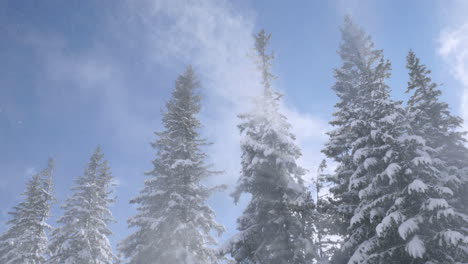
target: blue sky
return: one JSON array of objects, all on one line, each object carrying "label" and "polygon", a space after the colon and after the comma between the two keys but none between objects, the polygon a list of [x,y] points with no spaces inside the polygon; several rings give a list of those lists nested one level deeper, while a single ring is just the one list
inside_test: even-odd
[{"label": "blue sky", "polygon": [[[258,92],[258,78],[248,54],[252,46],[252,33],[264,28],[272,34],[272,48],[277,56],[274,69],[279,78],[274,85],[286,95],[282,109],[291,121],[304,154],[299,163],[311,171],[308,177],[312,177],[322,157],[320,152],[336,98],[330,88],[333,83],[333,68],[341,64],[336,52],[340,39],[339,26],[347,12],[372,35],[377,48],[384,49],[385,57],[392,61],[392,77],[389,81],[395,99],[404,100],[407,78],[404,58],[411,48],[433,72],[433,80],[443,84],[443,99],[448,102],[454,112],[468,118],[468,20],[465,16],[468,5],[462,1],[367,1],[266,1],[241,0],[237,1],[194,0],[114,1],[20,1],[6,0],[0,2],[0,133],[0,232],[6,228],[7,212],[18,202],[26,180],[45,165],[49,156],[55,158],[57,166],[55,176],[57,203],[53,212],[51,223],[60,215],[59,205],[67,196],[75,178],[81,175],[90,156],[97,144],[101,145],[118,183],[116,193],[118,200],[112,209],[117,222],[111,226],[115,234],[110,238],[114,244],[127,235],[126,219],[136,211],[127,202],[138,193],[154,155],[149,143],[154,140],[153,132],[161,129],[160,112],[169,96],[176,78],[187,64],[193,64],[203,85],[204,107],[200,116],[205,126],[202,132],[214,144],[206,149],[216,168],[225,170],[225,174],[209,180],[208,184],[229,184],[231,191],[239,172],[239,141],[236,115],[249,109],[251,97]],[[215,195],[210,201],[218,216],[218,220],[229,230],[221,240],[235,233],[235,220],[242,210],[245,199],[236,207],[226,191]]]}]

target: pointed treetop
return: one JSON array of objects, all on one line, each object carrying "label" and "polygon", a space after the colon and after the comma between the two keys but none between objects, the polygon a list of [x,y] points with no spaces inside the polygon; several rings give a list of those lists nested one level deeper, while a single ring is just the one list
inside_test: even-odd
[{"label": "pointed treetop", "polygon": [[345,36],[348,35],[355,37],[359,36],[361,37],[365,37],[366,35],[365,31],[357,24],[355,22],[353,17],[349,14],[347,14],[346,16],[345,14],[343,25],[340,29],[341,32],[343,36],[343,40],[346,40]]},{"label": "pointed treetop", "polygon": [[344,20],[342,30],[348,29],[351,28],[358,28],[358,27],[354,21],[354,19],[351,14],[347,14],[344,16]]},{"label": "pointed treetop", "polygon": [[271,82],[275,77],[271,72],[272,60],[275,58],[273,53],[268,54],[267,49],[271,38],[271,34],[266,33],[263,29],[254,36],[255,42],[255,49],[257,57],[257,65],[262,75],[262,82],[261,82],[264,87],[264,95],[268,97],[272,97],[273,93],[271,86]]},{"label": "pointed treetop", "polygon": [[[192,65],[188,65],[185,70],[184,73],[179,76],[176,81],[176,88],[174,92],[176,92],[176,90],[183,88],[195,88],[199,87],[199,84],[195,75]],[[183,84],[188,81],[190,81],[194,83],[193,87],[188,87],[184,85]]]},{"label": "pointed treetop", "polygon": [[62,207],[64,213],[56,222],[60,225],[51,233],[51,241],[49,244],[50,256],[48,264],[76,263],[92,263],[109,264],[114,263],[115,258],[108,238],[112,233],[107,225],[114,221],[109,207],[115,200],[112,196],[113,178],[102,153],[99,145],[95,150],[91,156],[88,164],[85,168],[83,175],[75,179],[75,186],[71,188],[73,194],[68,197]]},{"label": "pointed treetop", "polygon": [[185,76],[194,76],[194,73],[193,66],[190,64],[188,65],[187,66],[184,73]]},{"label": "pointed treetop", "polygon": [[271,34],[267,34],[265,30],[263,28],[261,31],[254,36],[255,40],[255,45],[256,51],[257,51],[260,58],[267,58],[270,56],[266,53],[266,49],[269,43],[271,38]]},{"label": "pointed treetop", "polygon": [[50,156],[48,160],[48,164],[47,168],[53,169],[55,166],[55,162],[53,158],[51,157]]},{"label": "pointed treetop", "polygon": [[208,156],[201,148],[210,143],[199,134],[199,129],[202,125],[198,117],[201,106],[201,97],[196,89],[202,88],[192,67],[188,66],[185,71],[175,80],[175,88],[163,111],[163,130],[155,133],[157,138],[152,144],[156,151],[156,156],[153,162],[153,169],[145,173],[149,178],[144,182],[144,186],[137,197],[129,202],[138,205],[138,213],[128,220],[129,227],[137,229],[119,245],[121,251],[130,263],[217,263],[218,259],[214,247],[217,243],[213,231],[220,233],[225,229],[215,221],[215,213],[206,203],[212,193],[220,188],[205,187],[205,179],[218,173],[210,170],[211,164],[206,163]]},{"label": "pointed treetop", "polygon": [[421,64],[419,59],[411,49],[407,56],[407,63],[406,67],[409,71],[410,79],[406,93],[409,92],[417,87],[433,89],[438,85],[435,84],[430,84],[431,78],[427,77],[431,72],[425,65]]},{"label": "pointed treetop", "polygon": [[52,183],[52,175],[54,171],[55,167],[55,162],[51,156],[48,160],[47,165],[48,166],[39,173],[43,177],[47,178],[46,183],[51,185]]},{"label": "pointed treetop", "polygon": [[99,143],[96,147],[95,152],[97,154],[101,154],[102,152],[102,148],[100,144]]},{"label": "pointed treetop", "polygon": [[[190,65],[189,64],[183,74],[179,75],[175,83],[175,88],[172,93],[172,99],[168,101],[168,108],[170,104],[174,103],[174,100],[186,100],[188,95],[186,90],[193,90],[199,88],[200,86],[198,79],[196,76],[192,66]],[[200,99],[199,96],[188,96],[196,100],[197,101],[201,100]]]},{"label": "pointed treetop", "polygon": [[[42,178],[42,183],[44,190],[50,194],[52,196],[53,189],[54,185],[52,176],[54,172],[55,167],[55,163],[52,157],[51,159],[51,156],[48,160],[47,167],[45,168],[39,173],[37,175],[38,178]],[[50,201],[52,202],[56,202],[55,198],[51,197],[50,196]]]},{"label": "pointed treetop", "polygon": [[13,217],[5,223],[10,227],[2,234],[0,234],[0,263],[35,263],[40,264],[45,263],[45,256],[48,252],[47,247],[48,242],[46,233],[51,227],[46,223],[49,216],[52,199],[52,184],[51,182],[53,163],[51,159],[49,159],[48,167],[33,175],[28,181],[26,185],[26,191],[22,193],[23,199],[20,203],[15,206],[9,214]]},{"label": "pointed treetop", "polygon": [[355,20],[352,15],[348,14],[347,13],[344,17],[343,25],[341,28],[341,32],[346,32],[351,33],[356,36],[359,35],[365,36],[367,35],[363,28],[355,22]]},{"label": "pointed treetop", "polygon": [[345,15],[344,22],[340,30],[341,31],[342,39],[339,52],[338,52],[343,60],[348,61],[346,60],[353,61],[359,68],[364,69],[368,67],[374,63],[382,59],[382,50],[374,50],[374,44],[370,35],[367,34],[362,27],[355,23],[353,18],[349,15]]},{"label": "pointed treetop", "polygon": [[103,154],[101,146],[98,144],[95,149],[95,150],[92,155],[91,157],[91,161],[95,161],[100,160],[104,157],[104,154]]}]

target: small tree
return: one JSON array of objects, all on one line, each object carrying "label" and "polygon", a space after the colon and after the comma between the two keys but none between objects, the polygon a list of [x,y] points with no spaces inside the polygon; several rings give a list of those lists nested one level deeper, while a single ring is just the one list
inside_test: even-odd
[{"label": "small tree", "polygon": [[47,264],[79,263],[96,264],[113,264],[116,259],[113,253],[108,237],[111,233],[107,225],[113,221],[112,214],[109,208],[110,204],[114,202],[114,198],[111,197],[114,185],[112,176],[107,161],[105,161],[99,145],[91,157],[83,176],[79,177],[76,181],[76,186],[72,189],[73,195],[67,199],[63,207],[65,213],[57,222],[62,225],[53,231],[50,246],[51,255]]},{"label": "small tree", "polygon": [[14,207],[10,214],[13,218],[6,223],[10,226],[0,237],[0,263],[17,264],[41,264],[46,262],[45,256],[48,254],[47,245],[48,244],[47,231],[51,228],[46,222],[49,216],[51,204],[53,200],[52,190],[53,186],[52,182],[53,164],[53,160],[49,158],[47,168],[32,176],[27,185],[26,190],[23,194],[24,200]]}]

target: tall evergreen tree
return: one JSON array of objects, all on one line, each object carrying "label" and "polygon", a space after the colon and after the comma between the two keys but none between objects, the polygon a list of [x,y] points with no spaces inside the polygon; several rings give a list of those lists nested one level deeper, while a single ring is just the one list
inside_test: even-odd
[{"label": "tall evergreen tree", "polygon": [[462,134],[454,130],[460,125],[461,119],[451,116],[447,104],[439,102],[438,98],[441,92],[428,76],[430,72],[425,66],[420,64],[414,53],[410,52],[407,58],[407,67],[410,71],[410,79],[407,92],[415,91],[408,102],[406,114],[408,120],[404,126],[404,133],[399,139],[400,146],[401,170],[395,175],[394,202],[387,212],[385,217],[377,227],[377,232],[380,239],[379,245],[371,250],[372,254],[366,259],[367,263],[460,263],[468,260],[468,215],[464,214],[457,208],[460,203],[460,198],[457,185],[461,183],[458,171],[458,166],[463,165],[462,157],[466,154],[466,150],[463,146]]},{"label": "tall evergreen tree", "polygon": [[114,202],[114,198],[111,197],[114,185],[109,166],[105,160],[100,147],[98,146],[93,154],[83,175],[76,180],[76,186],[72,188],[73,194],[66,201],[62,207],[65,211],[63,216],[57,221],[61,226],[53,230],[50,246],[51,255],[47,262],[49,264],[77,263],[90,264],[113,264],[116,259],[113,253],[108,237],[111,233],[107,225],[113,221],[112,214],[109,208],[110,204]]},{"label": "tall evergreen tree", "polygon": [[131,264],[152,263],[185,264],[193,263],[202,264],[217,263],[218,257],[212,246],[216,245],[216,241],[212,235],[211,231],[223,232],[224,228],[215,222],[215,215],[212,209],[206,205],[206,201],[216,188],[208,188],[202,182],[205,178],[214,174],[205,163],[207,155],[200,148],[208,144],[200,136],[198,129],[202,126],[196,116],[199,112],[201,106],[200,102],[201,98],[197,91],[199,84],[192,68],[188,67],[184,74],[178,77],[175,89],[172,94],[172,98],[167,104],[167,110],[164,114],[163,121],[165,130],[155,134],[159,137],[153,145],[157,150],[156,158],[153,162],[155,168],[147,173],[150,177],[145,184],[138,197],[130,202],[139,205],[137,215],[129,219],[129,226],[137,229],[121,245],[121,249]]},{"label": "tall evergreen tree", "polygon": [[441,92],[436,83],[433,83],[429,75],[431,71],[427,69],[425,65],[420,64],[419,59],[415,56],[414,52],[410,51],[407,58],[407,66],[410,78],[407,93],[413,92],[407,106],[407,114],[411,132],[424,138],[426,145],[435,151],[434,155],[442,164],[441,173],[445,174],[443,178],[452,190],[457,192],[456,199],[459,203],[458,207],[468,214],[468,187],[467,182],[468,168],[468,151],[466,147],[465,132],[459,131],[463,124],[463,120],[459,117],[452,115],[447,104],[439,100]]},{"label": "tall evergreen tree", "polygon": [[242,153],[242,171],[233,197],[238,201],[242,193],[251,194],[251,199],[243,214],[238,220],[238,234],[229,241],[224,251],[229,252],[238,263],[258,264],[263,263],[273,264],[278,263],[312,263],[317,253],[312,241],[310,212],[314,209],[306,207],[313,205],[304,185],[302,177],[305,173],[304,169],[297,165],[297,160],[301,154],[299,147],[294,143],[295,137],[290,131],[290,125],[285,116],[280,113],[278,104],[281,96],[271,87],[271,82],[274,77],[270,71],[273,55],[267,54],[267,47],[271,36],[262,31],[255,37],[255,49],[258,61],[258,68],[262,77],[263,94],[257,99],[254,110],[246,114],[240,115],[242,122],[239,126],[242,137],[241,145]]},{"label": "tall evergreen tree", "polygon": [[[435,193],[426,195],[426,199],[432,195],[447,200],[450,208],[456,211],[454,215],[446,215],[439,210],[435,210],[439,218],[440,214],[444,214],[444,219],[435,220],[431,219],[436,225],[435,229],[429,230],[441,230],[434,238],[438,242],[440,254],[436,254],[433,248],[428,247],[428,258],[435,262],[448,263],[454,263],[460,261],[468,261],[468,151],[465,138],[466,132],[460,132],[463,122],[461,118],[451,114],[448,105],[439,99],[441,92],[437,84],[433,83],[429,75],[431,71],[427,69],[425,65],[420,64],[420,60],[415,56],[414,52],[410,51],[407,58],[407,66],[410,78],[407,92],[414,91],[408,102],[407,111],[409,127],[414,135],[424,137],[425,146],[430,152],[435,170],[428,184],[435,184]],[[460,236],[462,233],[462,239],[458,242],[453,236]],[[435,241],[428,241],[433,247]]]},{"label": "tall evergreen tree", "polygon": [[336,106],[338,111],[334,113],[335,119],[330,123],[336,128],[329,133],[330,138],[324,151],[327,156],[338,163],[338,167],[332,179],[334,186],[330,189],[335,198],[334,202],[337,219],[341,219],[342,224],[338,226],[344,236],[344,242],[340,253],[336,254],[334,261],[338,263],[361,263],[366,257],[367,252],[377,244],[376,226],[382,218],[386,210],[390,205],[393,197],[390,191],[394,182],[394,175],[399,171],[397,146],[397,139],[401,131],[397,121],[402,119],[403,112],[399,102],[395,102],[390,99],[390,89],[384,82],[390,75],[390,62],[384,60],[381,50],[376,50],[370,37],[352,21],[351,17],[345,17],[345,21],[342,31],[342,41],[339,51],[343,64],[341,68],[335,70],[335,76],[336,82],[333,88],[340,100]]},{"label": "tall evergreen tree", "polygon": [[9,264],[41,264],[46,262],[45,256],[48,252],[47,247],[48,242],[47,231],[51,228],[46,222],[49,216],[51,204],[53,200],[52,191],[52,174],[54,165],[52,159],[49,159],[47,168],[40,172],[32,176],[27,185],[26,190],[23,194],[24,200],[14,207],[10,214],[13,218],[6,223],[10,226],[5,233],[0,236],[0,263]]},{"label": "tall evergreen tree", "polygon": [[343,62],[342,66],[334,71],[334,76],[336,81],[332,88],[340,100],[334,107],[338,110],[333,114],[334,118],[330,123],[334,128],[332,131],[328,132],[329,140],[322,151],[331,159],[337,162],[338,166],[334,174],[330,179],[333,181],[334,185],[330,190],[334,197],[335,203],[336,217],[341,223],[337,227],[343,236],[346,236],[348,226],[359,201],[357,191],[349,188],[349,182],[352,174],[356,168],[352,158],[354,142],[363,135],[366,131],[361,131],[360,126],[364,123],[359,119],[362,101],[358,92],[364,84],[361,80],[373,69],[369,69],[380,56],[380,51],[373,50],[374,45],[364,31],[357,27],[354,23],[351,18],[347,16],[341,29],[342,42],[338,52]]}]

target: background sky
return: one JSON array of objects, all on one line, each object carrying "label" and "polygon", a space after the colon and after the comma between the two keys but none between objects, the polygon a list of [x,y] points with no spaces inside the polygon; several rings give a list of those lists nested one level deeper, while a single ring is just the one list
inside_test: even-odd
[{"label": "background sky", "polygon": [[227,184],[229,189],[212,197],[210,204],[216,211],[218,221],[228,228],[221,241],[235,233],[235,220],[243,210],[247,196],[236,207],[229,195],[239,174],[240,157],[237,115],[249,109],[252,97],[259,92],[258,76],[248,54],[252,52],[252,34],[263,28],[272,34],[272,48],[276,55],[274,73],[279,77],[274,86],[285,95],[281,108],[292,124],[303,152],[300,164],[310,170],[307,179],[314,177],[317,166],[323,157],[320,151],[326,139],[325,133],[337,98],[330,88],[333,83],[333,68],[341,65],[337,52],[340,40],[339,28],[345,14],[350,14],[372,36],[377,48],[384,50],[385,57],[392,62],[392,76],[389,82],[395,99],[405,100],[407,76],[404,57],[411,48],[433,72],[433,80],[442,84],[443,100],[448,102],[453,112],[463,117],[468,116],[468,1],[418,0],[379,1],[361,0],[324,1],[212,0],[153,0],[27,1],[1,0],[0,8],[0,232],[6,229],[5,223],[9,218],[7,213],[21,198],[20,194],[31,175],[44,167],[49,156],[56,160],[55,189],[57,200],[51,218],[52,225],[61,213],[59,206],[68,196],[74,180],[81,175],[97,144],[101,145],[118,184],[116,190],[117,202],[112,208],[116,221],[111,226],[114,233],[110,240],[115,244],[129,234],[126,221],[136,210],[127,202],[138,194],[155,154],[149,143],[155,140],[153,132],[161,129],[161,111],[174,86],[174,80],[188,64],[193,64],[203,86],[204,104],[200,117],[205,125],[201,133],[214,144],[205,148],[215,168],[226,171],[223,175],[210,179],[207,184]]}]

